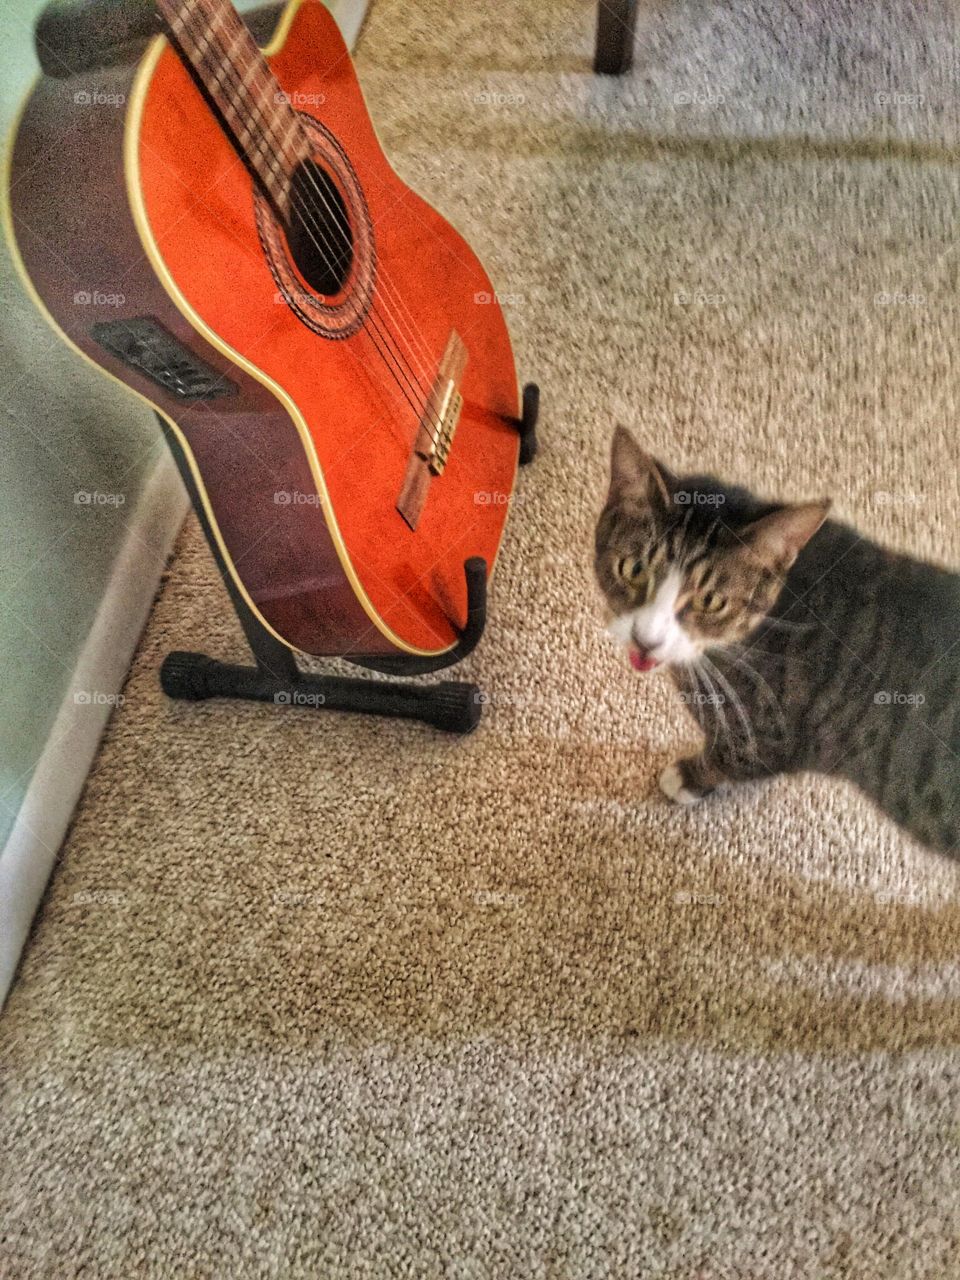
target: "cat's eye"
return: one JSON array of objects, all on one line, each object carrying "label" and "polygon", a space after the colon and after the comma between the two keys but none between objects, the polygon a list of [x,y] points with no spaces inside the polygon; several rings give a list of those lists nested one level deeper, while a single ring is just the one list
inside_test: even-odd
[{"label": "cat's eye", "polygon": [[716,613],[722,610],[726,603],[726,599],[721,593],[711,590],[698,593],[694,598],[693,606],[696,611],[702,613]]},{"label": "cat's eye", "polygon": [[649,589],[649,575],[643,561],[636,557],[620,557],[616,563],[617,576],[629,585],[633,591],[641,593]]}]

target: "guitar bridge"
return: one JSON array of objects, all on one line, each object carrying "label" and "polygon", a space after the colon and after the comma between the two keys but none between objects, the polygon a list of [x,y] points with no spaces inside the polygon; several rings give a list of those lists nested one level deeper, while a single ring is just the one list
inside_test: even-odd
[{"label": "guitar bridge", "polygon": [[431,435],[432,452],[425,458],[433,475],[440,475],[445,467],[447,462],[454,435],[462,409],[463,401],[462,396],[451,381],[448,386],[438,418],[435,434]]},{"label": "guitar bridge", "polygon": [[415,529],[424,506],[431,479],[441,475],[448,461],[463,404],[460,386],[467,359],[466,347],[456,330],[451,332],[421,417],[404,480],[397,502],[397,509],[411,529]]}]

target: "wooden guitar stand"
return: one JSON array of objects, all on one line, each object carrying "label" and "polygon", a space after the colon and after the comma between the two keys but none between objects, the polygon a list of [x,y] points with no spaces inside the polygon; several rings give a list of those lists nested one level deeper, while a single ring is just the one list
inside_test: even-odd
[{"label": "wooden guitar stand", "polygon": [[[317,675],[301,671],[293,652],[265,629],[236,588],[213,533],[182,448],[163,418],[157,415],[257,665],[253,666],[230,665],[201,653],[175,651],[168,654],[161,667],[160,680],[164,693],[173,698],[197,701],[215,697],[232,697],[295,707],[352,712],[421,720],[443,731],[464,734],[474,729],[480,720],[483,701],[477,684],[463,681],[445,681],[430,685],[403,684],[393,681]],[[464,561],[468,600],[467,621],[454,648],[437,658],[351,658],[358,665],[393,676],[418,676],[449,666],[471,653],[479,641],[486,623],[487,563],[477,556]],[[523,388],[523,412],[516,424],[521,436],[519,460],[523,466],[532,461],[537,451],[536,425],[539,408],[539,389],[534,383]]]}]

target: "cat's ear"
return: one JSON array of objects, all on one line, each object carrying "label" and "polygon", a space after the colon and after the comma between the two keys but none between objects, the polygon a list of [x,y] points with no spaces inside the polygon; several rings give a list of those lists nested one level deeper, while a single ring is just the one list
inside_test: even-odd
[{"label": "cat's ear", "polygon": [[793,564],[801,550],[820,528],[827,516],[831,503],[828,498],[820,501],[786,505],[748,525],[740,531],[740,536],[747,549],[769,567],[785,572]]},{"label": "cat's ear", "polygon": [[615,430],[612,443],[610,486],[607,503],[619,502],[629,497],[644,500],[652,506],[666,508],[670,503],[670,486],[673,479],[670,472],[639,446],[628,430],[619,424]]}]

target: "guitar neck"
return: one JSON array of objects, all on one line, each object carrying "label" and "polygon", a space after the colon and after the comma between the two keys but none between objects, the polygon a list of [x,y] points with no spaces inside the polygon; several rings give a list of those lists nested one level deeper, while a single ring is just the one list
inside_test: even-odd
[{"label": "guitar neck", "polygon": [[183,60],[221,114],[243,159],[282,215],[288,214],[292,174],[310,156],[310,144],[299,117],[282,91],[267,62],[230,0],[155,0],[158,9]]}]

